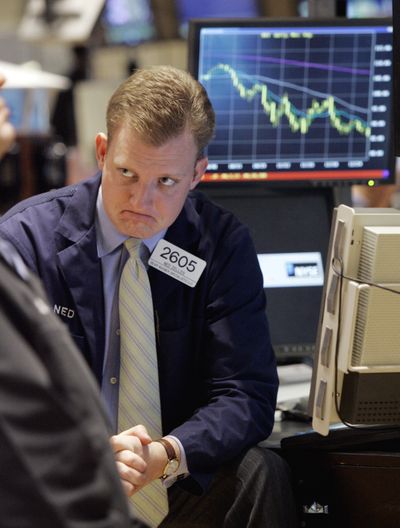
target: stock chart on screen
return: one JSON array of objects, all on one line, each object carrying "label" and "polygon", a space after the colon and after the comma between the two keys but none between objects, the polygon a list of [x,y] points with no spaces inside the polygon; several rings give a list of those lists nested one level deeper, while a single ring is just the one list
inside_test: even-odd
[{"label": "stock chart on screen", "polygon": [[216,112],[217,122],[216,136],[208,148],[209,169],[205,180],[270,180],[289,181],[386,180],[392,176],[390,147],[391,77],[392,29],[388,23],[347,23],[342,24],[320,25],[295,24],[258,26],[258,23],[210,25],[192,29],[192,37],[198,44],[191,44],[196,58],[191,62],[197,77],[207,90]]}]

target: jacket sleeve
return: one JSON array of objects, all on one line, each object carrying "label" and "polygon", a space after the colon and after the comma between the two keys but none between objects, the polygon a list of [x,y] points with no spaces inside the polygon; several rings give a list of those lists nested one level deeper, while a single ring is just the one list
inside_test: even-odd
[{"label": "jacket sleeve", "polygon": [[172,431],[181,441],[185,449],[190,473],[204,489],[212,471],[270,435],[273,425],[278,383],[275,359],[270,340],[262,275],[253,243],[246,227],[236,221],[222,232],[212,256],[208,256],[209,264],[203,287],[205,291],[205,317],[203,327],[199,333],[201,363],[200,371],[205,389],[203,403],[186,422]]}]

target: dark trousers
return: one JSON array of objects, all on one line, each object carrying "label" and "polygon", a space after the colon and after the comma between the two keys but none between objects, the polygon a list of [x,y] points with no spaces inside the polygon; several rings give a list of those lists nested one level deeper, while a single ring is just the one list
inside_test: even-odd
[{"label": "dark trousers", "polygon": [[202,496],[192,495],[175,485],[169,491],[170,511],[168,517],[161,523],[160,528],[298,528],[298,524],[289,468],[284,460],[274,452],[266,448],[257,446],[249,450],[244,456],[225,466],[218,472],[209,490]]}]

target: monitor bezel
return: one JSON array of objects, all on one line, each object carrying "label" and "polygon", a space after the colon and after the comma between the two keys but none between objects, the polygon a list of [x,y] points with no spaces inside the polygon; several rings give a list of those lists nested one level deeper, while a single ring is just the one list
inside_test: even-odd
[{"label": "monitor bezel", "polygon": [[393,12],[393,58],[393,92],[392,96],[393,104],[393,109],[394,135],[393,133],[394,152],[395,156],[400,156],[400,5],[397,0],[393,0],[392,6]]},{"label": "monitor bezel", "polygon": [[[218,18],[210,19],[202,18],[190,20],[188,36],[188,71],[197,79],[200,42],[200,32],[202,28],[247,27],[311,27],[317,26],[326,27],[337,25],[343,27],[359,27],[378,26],[383,27],[392,25],[392,19],[387,17],[360,19],[349,19],[342,17],[332,17],[320,19],[313,19],[297,17],[275,18],[259,17],[257,18]],[[230,186],[234,187],[238,186],[268,186],[272,188],[288,187],[293,188],[305,187],[309,188],[318,187],[344,187],[349,188],[353,185],[367,185],[375,187],[394,184],[395,180],[396,159],[394,153],[393,143],[394,127],[390,122],[389,143],[387,150],[389,176],[384,179],[377,178],[373,180],[365,178],[325,179],[277,180],[221,181],[201,181],[204,187]],[[400,120],[400,107],[398,111]],[[399,152],[400,150],[400,138],[399,140]]]}]

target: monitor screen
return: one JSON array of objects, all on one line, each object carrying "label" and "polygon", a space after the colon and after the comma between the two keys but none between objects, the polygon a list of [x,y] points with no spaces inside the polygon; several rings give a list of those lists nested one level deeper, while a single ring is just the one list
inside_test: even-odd
[{"label": "monitor screen", "polygon": [[400,5],[397,0],[393,0],[393,105],[394,127],[394,135],[395,155],[400,157]]},{"label": "monitor screen", "polygon": [[189,38],[189,70],[207,89],[216,112],[217,124],[215,137],[208,148],[209,165],[205,178],[206,182],[246,181],[262,181],[277,185],[335,185],[339,183],[389,183],[393,181],[395,160],[391,149],[391,87],[392,31],[391,21],[386,19],[362,20],[339,19],[315,21],[298,18],[290,20],[259,19],[240,20],[196,20],[191,22]]},{"label": "monitor screen", "polygon": [[183,22],[187,22],[189,19],[196,18],[222,18],[227,16],[236,18],[245,17],[254,17],[260,15],[259,2],[258,0],[203,0],[200,2],[193,2],[193,0],[176,0],[176,8],[179,19]]},{"label": "monitor screen", "polygon": [[324,274],[333,207],[333,194],[329,188],[309,189],[291,189],[273,190],[262,187],[213,187],[200,184],[200,188],[214,201],[235,214],[249,229],[254,242],[263,276],[267,302],[267,312],[274,349],[279,363],[313,357],[323,288]]},{"label": "monitor screen", "polygon": [[189,19],[204,18],[226,18],[257,17],[261,15],[260,0],[204,0],[200,1],[186,0],[175,0],[175,8],[179,26],[179,30],[182,36],[187,36],[188,25]]},{"label": "monitor screen", "polygon": [[[335,16],[343,16],[360,18],[381,17],[379,16],[389,17],[392,13],[392,0],[333,0],[333,10]],[[309,4],[308,0],[299,0],[297,5],[299,5],[297,11],[299,15],[305,17],[310,16]]]},{"label": "monitor screen", "polygon": [[156,30],[151,2],[151,0],[136,0],[133,2],[130,0],[106,0],[104,10],[101,19],[101,23],[104,33],[104,37],[106,44],[113,45],[136,45],[156,38]]},{"label": "monitor screen", "polygon": [[347,17],[369,17],[384,16],[389,17],[392,13],[392,0],[347,0],[346,5],[346,13]]},{"label": "monitor screen", "polygon": [[41,88],[32,88],[28,89],[20,88],[3,88],[1,94],[10,112],[10,121],[20,135],[41,134],[48,134],[50,129],[49,112],[49,95],[48,90]]}]

